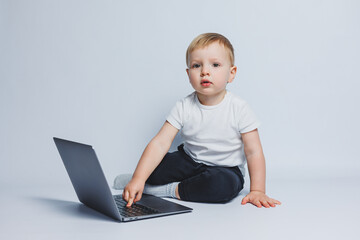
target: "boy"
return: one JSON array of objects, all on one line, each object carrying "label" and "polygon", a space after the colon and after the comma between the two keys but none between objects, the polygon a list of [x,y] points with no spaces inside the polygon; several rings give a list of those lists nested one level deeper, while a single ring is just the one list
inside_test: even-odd
[{"label": "boy", "polygon": [[[143,193],[151,194],[162,197],[171,197],[187,201],[206,202],[227,202],[237,196],[243,187],[244,181],[243,177],[245,160],[247,162],[251,181],[250,188],[250,193],[242,199],[242,204],[251,203],[258,207],[274,207],[281,202],[266,196],[265,191],[265,161],[257,129],[259,124],[246,102],[226,90],[226,86],[234,80],[237,69],[234,63],[234,50],[229,40],[220,34],[212,33],[204,33],[193,39],[186,52],[187,73],[191,84],[195,91],[184,99],[177,102],[159,132],[150,142],[145,149],[133,175],[120,175],[115,179],[114,188],[123,190],[123,197],[129,207],[135,202],[139,201]],[[171,153],[167,153],[178,131],[180,130],[184,143],[178,147],[178,151]]]}]

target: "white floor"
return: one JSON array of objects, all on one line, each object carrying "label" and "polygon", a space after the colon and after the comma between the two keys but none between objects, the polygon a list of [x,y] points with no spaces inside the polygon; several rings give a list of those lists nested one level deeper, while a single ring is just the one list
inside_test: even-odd
[{"label": "white floor", "polygon": [[272,209],[259,209],[251,205],[242,206],[240,202],[247,190],[229,204],[204,204],[185,202],[181,203],[194,209],[191,213],[126,223],[119,223],[88,208],[78,202],[72,186],[66,185],[54,187],[42,187],[2,188],[0,202],[1,222],[0,239],[117,239],[138,239],[148,237],[154,239],[274,239],[359,239],[360,233],[360,199],[359,186],[360,178],[347,178],[333,179],[329,178],[309,179],[305,181],[282,179],[268,181],[268,191],[273,197],[283,201],[282,205]]}]

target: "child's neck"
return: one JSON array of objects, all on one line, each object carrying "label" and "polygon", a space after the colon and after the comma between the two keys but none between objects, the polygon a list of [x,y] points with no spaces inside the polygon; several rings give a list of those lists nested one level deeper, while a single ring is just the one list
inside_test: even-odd
[{"label": "child's neck", "polygon": [[212,96],[206,95],[201,94],[197,92],[196,93],[199,101],[202,105],[209,106],[213,106],[219,104],[223,100],[225,96],[227,91],[225,90],[215,95],[210,95]]}]

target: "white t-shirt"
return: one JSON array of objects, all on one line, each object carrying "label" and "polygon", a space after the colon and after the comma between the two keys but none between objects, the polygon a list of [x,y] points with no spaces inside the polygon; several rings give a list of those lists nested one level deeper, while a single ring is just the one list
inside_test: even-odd
[{"label": "white t-shirt", "polygon": [[220,104],[212,106],[203,105],[199,102],[196,91],[176,103],[167,118],[167,121],[176,128],[180,130],[180,133],[184,142],[184,150],[194,161],[212,166],[224,166],[229,167],[238,166],[244,175],[244,167],[246,160],[243,149],[243,144],[241,134],[257,129],[260,124],[255,115],[252,111],[249,106],[244,100],[228,91]]}]

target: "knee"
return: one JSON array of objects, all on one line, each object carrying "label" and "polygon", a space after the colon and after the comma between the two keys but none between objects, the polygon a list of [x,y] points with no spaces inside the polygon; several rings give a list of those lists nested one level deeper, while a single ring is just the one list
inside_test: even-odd
[{"label": "knee", "polygon": [[155,169],[155,170],[149,177],[146,182],[147,183],[153,185],[160,185],[164,184],[164,177],[160,170],[159,169]]},{"label": "knee", "polygon": [[243,181],[238,175],[233,172],[229,170],[224,171],[224,170],[217,169],[210,174],[205,174],[205,178],[207,183],[207,190],[214,198],[214,202],[227,202],[231,200],[237,196],[243,187]]},{"label": "knee", "polygon": [[147,180],[146,182],[147,184],[156,185],[161,185],[163,184],[164,172],[164,164],[168,159],[171,154],[169,153],[167,153],[164,157],[162,161],[160,163],[154,170],[150,175]]}]

